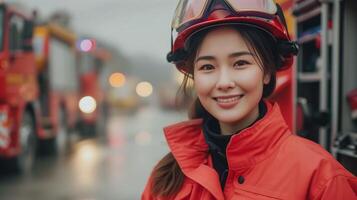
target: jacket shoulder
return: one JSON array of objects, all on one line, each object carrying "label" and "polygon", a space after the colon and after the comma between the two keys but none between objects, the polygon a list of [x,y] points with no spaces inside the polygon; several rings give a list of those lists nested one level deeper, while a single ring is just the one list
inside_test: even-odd
[{"label": "jacket shoulder", "polygon": [[296,135],[291,135],[286,142],[286,144],[289,148],[290,150],[299,155],[305,156],[307,155],[315,160],[330,160],[330,159],[334,160],[333,156],[323,148],[323,147],[316,143],[312,141]]},{"label": "jacket shoulder", "polygon": [[312,167],[312,171],[318,168],[324,167],[324,165],[328,165],[335,169],[343,169],[342,171],[347,172],[341,164],[327,151],[323,147],[316,143],[310,140],[295,135],[291,135],[286,141],[284,145],[284,151],[286,151],[289,156],[293,156],[297,162],[302,162],[307,168]]},{"label": "jacket shoulder", "polygon": [[[296,135],[291,135],[283,147],[287,152],[289,159],[293,159],[297,168],[304,169],[306,175],[310,177],[310,194],[309,194],[312,199],[315,199],[317,195],[327,188],[326,187],[337,180],[353,180],[354,184],[356,184],[356,178],[348,171],[328,152],[324,148],[318,144],[314,142]],[[357,191],[357,188],[353,189]],[[356,185],[352,186],[356,187]]]},{"label": "jacket shoulder", "polygon": [[[287,139],[283,142],[279,149],[277,153],[280,161],[284,162],[291,167],[295,169],[299,169],[302,176],[306,177],[311,177],[315,175],[315,174],[319,174],[327,178],[332,176],[337,173],[343,172],[344,173],[349,173],[343,167],[343,166],[338,163],[333,156],[322,147],[318,144],[314,142],[296,135],[289,135]],[[322,171],[324,173],[318,173]]]}]

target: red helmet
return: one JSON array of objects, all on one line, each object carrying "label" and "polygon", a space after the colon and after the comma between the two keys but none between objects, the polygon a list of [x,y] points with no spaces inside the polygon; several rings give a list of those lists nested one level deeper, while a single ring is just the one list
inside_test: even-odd
[{"label": "red helmet", "polygon": [[171,51],[168,53],[167,58],[168,62],[174,63],[179,70],[184,73],[188,73],[188,69],[184,65],[187,54],[186,47],[188,42],[192,35],[204,29],[215,26],[235,24],[251,26],[262,30],[268,33],[275,39],[281,59],[282,58],[280,66],[277,66],[277,70],[289,68],[293,62],[293,56],[298,53],[298,46],[296,42],[291,41],[287,29],[284,16],[279,5],[274,2],[274,0],[180,0],[176,9],[175,15],[172,21],[171,30],[176,32],[176,38],[173,38],[173,32],[171,36]]}]

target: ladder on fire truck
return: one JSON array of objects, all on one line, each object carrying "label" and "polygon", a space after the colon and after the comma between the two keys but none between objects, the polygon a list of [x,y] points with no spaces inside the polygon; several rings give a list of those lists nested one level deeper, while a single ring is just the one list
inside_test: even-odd
[{"label": "ladder on fire truck", "polygon": [[357,120],[352,117],[351,96],[349,100],[346,98],[352,89],[357,87],[357,56],[355,55],[357,51],[357,2],[354,0],[296,0],[293,10],[296,20],[297,39],[300,45],[301,51],[298,57],[296,71],[296,95],[297,103],[305,109],[305,122],[302,129],[299,134],[320,144],[329,151],[348,169],[353,173],[357,175],[357,167],[355,163],[357,162]]}]

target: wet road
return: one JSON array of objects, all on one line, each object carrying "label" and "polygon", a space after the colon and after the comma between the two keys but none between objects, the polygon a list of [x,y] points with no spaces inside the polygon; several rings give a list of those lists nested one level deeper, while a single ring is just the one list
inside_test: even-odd
[{"label": "wet road", "polygon": [[163,155],[168,152],[162,131],[162,127],[185,118],[185,113],[169,112],[152,107],[143,108],[133,115],[113,114],[110,118],[107,125],[107,133],[95,139],[80,140],[72,138],[75,142],[72,146],[71,152],[65,155],[60,155],[55,158],[48,157],[38,159],[33,172],[27,175],[10,175],[4,174],[0,175],[0,199],[11,200],[48,200],[52,199],[65,200],[93,200],[110,199],[131,200],[140,199],[140,195],[152,168]]}]

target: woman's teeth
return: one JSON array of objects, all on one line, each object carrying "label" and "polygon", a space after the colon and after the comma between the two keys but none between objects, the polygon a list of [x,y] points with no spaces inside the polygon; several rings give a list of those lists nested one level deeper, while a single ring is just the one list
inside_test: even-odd
[{"label": "woman's teeth", "polygon": [[242,96],[235,96],[237,97],[225,98],[216,98],[216,100],[220,103],[226,103],[238,101]]}]

